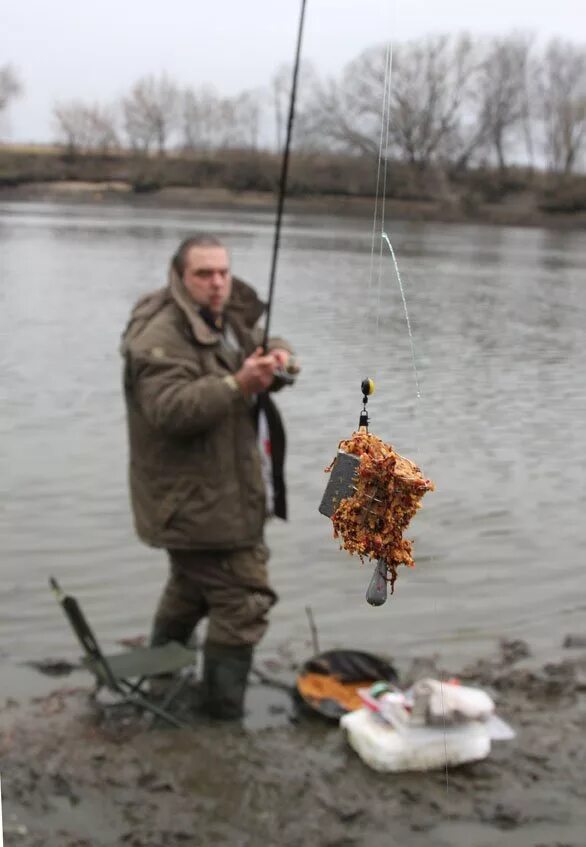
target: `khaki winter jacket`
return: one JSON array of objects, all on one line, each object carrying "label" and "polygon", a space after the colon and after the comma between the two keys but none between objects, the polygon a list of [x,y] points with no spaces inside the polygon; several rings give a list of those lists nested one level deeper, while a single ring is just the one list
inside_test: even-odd
[{"label": "khaki winter jacket", "polygon": [[[265,514],[265,494],[251,403],[225,377],[238,371],[244,359],[259,345],[260,331],[252,329],[265,308],[251,288],[236,278],[225,316],[238,340],[241,350],[235,350],[208,327],[176,273],[171,270],[167,287],[138,301],[124,333],[121,348],[125,361],[124,380],[130,455],[129,482],[136,530],[141,539],[152,546],[173,549],[235,549],[256,544],[262,537]],[[281,339],[272,339],[272,346],[288,347]]]}]

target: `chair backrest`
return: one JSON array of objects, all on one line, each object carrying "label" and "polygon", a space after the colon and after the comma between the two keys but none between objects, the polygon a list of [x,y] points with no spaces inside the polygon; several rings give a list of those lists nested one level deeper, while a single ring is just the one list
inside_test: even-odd
[{"label": "chair backrest", "polygon": [[97,640],[86,619],[77,600],[72,596],[64,594],[55,578],[50,576],[49,583],[85,653],[90,660],[90,668],[99,676],[101,681],[113,688],[118,688],[114,675],[106,658],[102,652]]}]

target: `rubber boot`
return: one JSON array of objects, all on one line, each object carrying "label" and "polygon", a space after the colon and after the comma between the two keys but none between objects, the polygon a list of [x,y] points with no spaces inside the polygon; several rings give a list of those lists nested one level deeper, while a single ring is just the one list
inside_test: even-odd
[{"label": "rubber boot", "polygon": [[205,709],[211,717],[224,720],[237,720],[244,716],[244,702],[248,676],[252,663],[253,647],[248,645],[231,646],[207,642],[204,648],[203,686]]}]

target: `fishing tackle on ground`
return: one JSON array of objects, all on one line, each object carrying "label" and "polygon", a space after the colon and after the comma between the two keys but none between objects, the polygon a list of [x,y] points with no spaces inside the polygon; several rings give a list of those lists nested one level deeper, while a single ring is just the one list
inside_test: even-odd
[{"label": "fishing tackle on ground", "polygon": [[374,381],[367,379],[361,383],[363,408],[360,413],[358,430],[348,439],[340,442],[336,457],[329,469],[330,477],[318,510],[332,520],[335,538],[340,539],[342,548],[364,559],[376,560],[374,572],[366,593],[366,599],[372,605],[381,605],[386,601],[388,581],[393,591],[399,565],[413,566],[412,542],[403,538],[403,533],[421,504],[421,499],[426,492],[434,489],[433,483],[424,477],[417,465],[396,453],[392,445],[386,443],[368,431],[369,419],[366,407],[369,397],[374,391]]}]

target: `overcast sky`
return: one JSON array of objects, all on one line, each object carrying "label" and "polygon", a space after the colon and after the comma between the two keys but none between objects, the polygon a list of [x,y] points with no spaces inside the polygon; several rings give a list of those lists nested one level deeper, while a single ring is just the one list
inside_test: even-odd
[{"label": "overcast sky", "polygon": [[[0,66],[10,61],[18,71],[25,86],[25,95],[12,106],[2,135],[16,141],[53,139],[51,111],[56,100],[108,101],[120,97],[142,75],[166,71],[176,82],[186,85],[212,84],[225,95],[266,85],[278,65],[293,60],[300,0],[99,0],[87,3],[64,0],[0,0]],[[540,39],[558,36],[586,42],[586,4],[581,0],[388,0],[307,0],[306,25],[302,57],[323,74],[335,74],[363,49],[374,44],[395,42],[431,33],[467,31],[478,34],[505,34],[515,30],[531,31]]]}]

